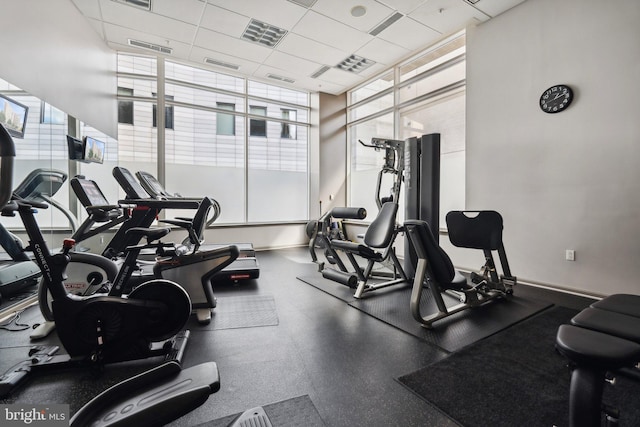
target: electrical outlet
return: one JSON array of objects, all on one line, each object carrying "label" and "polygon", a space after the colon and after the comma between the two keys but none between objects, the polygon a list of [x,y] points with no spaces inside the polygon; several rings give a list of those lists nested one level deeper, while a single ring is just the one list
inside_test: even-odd
[{"label": "electrical outlet", "polygon": [[565,252],[565,259],[568,261],[575,261],[575,251],[573,250],[567,249]]}]

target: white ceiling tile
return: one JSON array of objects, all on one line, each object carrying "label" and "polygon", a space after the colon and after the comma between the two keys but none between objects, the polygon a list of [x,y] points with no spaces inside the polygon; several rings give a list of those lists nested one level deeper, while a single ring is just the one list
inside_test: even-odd
[{"label": "white ceiling tile", "polygon": [[[268,72],[294,79],[298,88],[335,94],[339,94],[386,69],[420,49],[430,46],[444,35],[463,28],[470,22],[484,21],[520,3],[525,0],[481,0],[475,7],[462,0],[318,0],[310,10],[286,0],[153,0],[151,12],[111,0],[71,0],[112,49],[150,54],[155,52],[128,46],[127,39],[134,39],[173,48],[170,58],[233,74],[233,70],[203,63],[205,57],[239,66],[236,74],[258,78]],[[274,49],[246,41],[240,38],[251,17],[289,31]],[[353,53],[371,60],[376,64],[358,74],[336,69],[336,65]],[[406,15],[374,37],[367,33],[396,12]],[[364,6],[368,12],[359,18],[351,16],[351,9],[357,5]],[[317,79],[309,77],[324,65],[332,67]]]},{"label": "white ceiling tile", "polygon": [[332,68],[320,76],[319,80],[342,85],[349,87],[358,83],[363,79],[357,74],[336,68]]},{"label": "white ceiling tile", "polygon": [[263,64],[280,69],[281,70],[288,71],[295,70],[296,74],[308,75],[312,74],[323,65],[319,63],[300,58],[283,52],[275,51],[263,62]]},{"label": "white ceiling tile", "polygon": [[444,34],[446,34],[460,30],[469,24],[481,22],[488,20],[489,16],[473,7],[463,0],[430,0],[412,12],[409,16],[419,22]]},{"label": "white ceiling tile", "polygon": [[273,50],[254,43],[202,28],[200,28],[197,33],[194,45],[207,49],[210,49],[236,56],[242,56],[248,60],[261,63],[270,55]]},{"label": "white ceiling tile", "polygon": [[[357,75],[359,75],[361,79],[368,79],[380,73],[381,73],[389,68],[387,65],[381,64],[374,64],[374,65],[364,70]],[[360,83],[359,81],[358,84]]]},{"label": "white ceiling tile", "polygon": [[109,41],[109,44],[114,43],[120,45],[127,46],[128,50],[132,50],[144,54],[153,54],[156,52],[140,48],[136,48],[128,45],[128,38],[152,43],[171,48],[173,57],[187,59],[192,45],[170,40],[168,41],[164,38],[113,25],[104,22],[104,27],[106,36]]},{"label": "white ceiling tile", "polygon": [[293,84],[273,79],[267,77],[268,74],[271,74],[294,80],[297,82],[297,78],[295,73],[288,73],[284,70],[277,68],[272,67],[263,64],[259,66],[257,70],[253,74],[253,76],[264,80],[273,84],[290,86]]},{"label": "white ceiling tile", "polygon": [[298,22],[307,11],[307,9],[285,0],[209,0],[208,3],[224,8],[257,20],[289,30]]},{"label": "white ceiling tile", "polygon": [[391,8],[396,10],[404,14],[408,14],[427,1],[428,0],[376,0],[379,2],[386,5]]},{"label": "white ceiling tile", "polygon": [[354,53],[358,55],[382,64],[391,65],[395,64],[399,59],[407,55],[411,52],[410,50],[384,40],[379,38],[375,38]]},{"label": "white ceiling tile", "polygon": [[110,23],[120,26],[126,27],[142,33],[146,33],[172,40],[176,40],[185,43],[192,43],[197,27],[180,21],[135,8],[130,6],[118,3],[111,0],[101,0],[100,5],[104,21]]},{"label": "white ceiling tile", "polygon": [[295,33],[333,47],[339,48],[348,52],[352,52],[358,49],[373,38],[371,35],[364,33],[337,21],[310,10],[291,31]]},{"label": "white ceiling tile", "polygon": [[189,59],[200,67],[209,68],[229,73],[233,73],[234,71],[228,68],[215,66],[204,62],[205,58],[211,58],[220,61],[236,65],[240,67],[236,72],[238,72],[249,75],[253,74],[260,64],[255,62],[249,61],[244,58],[229,55],[219,52],[198,47],[193,47],[190,54]]},{"label": "white ceiling tile", "polygon": [[212,5],[207,5],[201,23],[201,27],[240,38],[250,21],[250,18]]},{"label": "white ceiling tile", "polygon": [[194,25],[198,25],[204,9],[205,3],[199,0],[182,0],[178,1],[172,0],[153,0],[151,4],[152,6],[152,12],[161,15],[182,21]]},{"label": "white ceiling tile", "polygon": [[[368,32],[393,14],[394,10],[384,5],[373,0],[323,0],[316,2],[312,9],[324,15],[333,19],[344,23],[363,32]],[[366,15],[359,17],[355,17],[351,15],[351,9],[359,5],[366,8]]]},{"label": "white ceiling tile", "polygon": [[392,25],[381,32],[377,37],[412,51],[422,47],[425,47],[434,42],[441,37],[440,33],[430,28],[423,25],[408,17],[403,17]]},{"label": "white ceiling tile", "polygon": [[323,44],[305,37],[293,33],[289,33],[285,37],[277,46],[277,50],[302,58],[323,64],[333,66],[337,64],[350,54],[348,52],[332,47]]}]

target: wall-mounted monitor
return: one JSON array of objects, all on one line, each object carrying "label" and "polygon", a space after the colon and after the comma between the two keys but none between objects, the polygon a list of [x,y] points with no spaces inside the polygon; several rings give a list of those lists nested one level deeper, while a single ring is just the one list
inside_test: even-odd
[{"label": "wall-mounted monitor", "polygon": [[72,160],[82,161],[84,153],[84,145],[83,141],[75,138],[69,135],[66,136],[67,140],[69,159]]},{"label": "wall-mounted monitor", "polygon": [[28,107],[0,94],[0,122],[14,138],[24,138],[24,134],[26,125],[28,111]]},{"label": "wall-mounted monitor", "polygon": [[105,143],[89,136],[84,136],[84,146],[83,159],[85,162],[102,163],[104,162],[105,150]]}]

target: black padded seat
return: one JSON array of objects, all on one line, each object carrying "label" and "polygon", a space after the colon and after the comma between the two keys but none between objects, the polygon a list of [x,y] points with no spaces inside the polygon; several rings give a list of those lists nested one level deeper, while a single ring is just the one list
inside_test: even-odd
[{"label": "black padded seat", "polygon": [[633,316],[640,318],[640,295],[624,294],[614,294],[592,304],[591,307]]},{"label": "black padded seat", "polygon": [[392,244],[396,225],[396,218],[399,205],[397,203],[387,202],[382,205],[378,214],[372,223],[368,227],[364,237],[364,244],[370,247],[377,248],[385,248]]},{"label": "black padded seat", "polygon": [[556,338],[556,347],[560,353],[578,365],[587,366],[602,370],[616,370],[624,367],[631,366],[640,360],[640,344],[600,332],[571,325],[561,325],[558,330]]},{"label": "black padded seat", "polygon": [[590,307],[583,310],[571,319],[571,324],[580,327],[594,330],[640,343],[640,318],[611,311],[602,310],[597,308]]},{"label": "black padded seat", "polygon": [[145,237],[150,241],[157,240],[165,236],[170,233],[171,229],[169,228],[154,228],[136,227],[132,227],[126,231],[126,234],[138,240],[143,237]]},{"label": "black padded seat", "polygon": [[424,251],[425,257],[428,261],[435,281],[442,289],[465,290],[471,288],[465,277],[455,269],[451,260],[444,250],[440,247],[426,222],[418,220],[407,220],[404,224],[415,227],[419,240],[415,243],[420,243],[421,249],[416,251],[420,254]]},{"label": "black padded seat", "polygon": [[348,252],[354,253],[366,259],[378,262],[383,260],[384,254],[378,252],[372,248],[381,249],[386,249],[392,244],[395,235],[396,219],[398,203],[388,202],[383,204],[377,216],[368,227],[364,237],[364,244],[342,240],[332,240],[331,244],[333,248]]}]

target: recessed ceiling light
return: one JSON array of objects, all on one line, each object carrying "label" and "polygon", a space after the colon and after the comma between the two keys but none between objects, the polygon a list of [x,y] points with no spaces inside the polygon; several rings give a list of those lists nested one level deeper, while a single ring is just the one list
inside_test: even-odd
[{"label": "recessed ceiling light", "polygon": [[246,40],[272,48],[286,35],[287,31],[269,24],[253,19],[251,20],[241,37]]},{"label": "recessed ceiling light", "polygon": [[354,6],[351,10],[351,15],[355,17],[360,17],[365,15],[367,11],[365,7],[360,5],[356,5],[358,6]]},{"label": "recessed ceiling light", "polygon": [[359,73],[364,70],[375,64],[375,61],[370,60],[356,55],[351,55],[336,65],[336,68],[355,73]]}]

